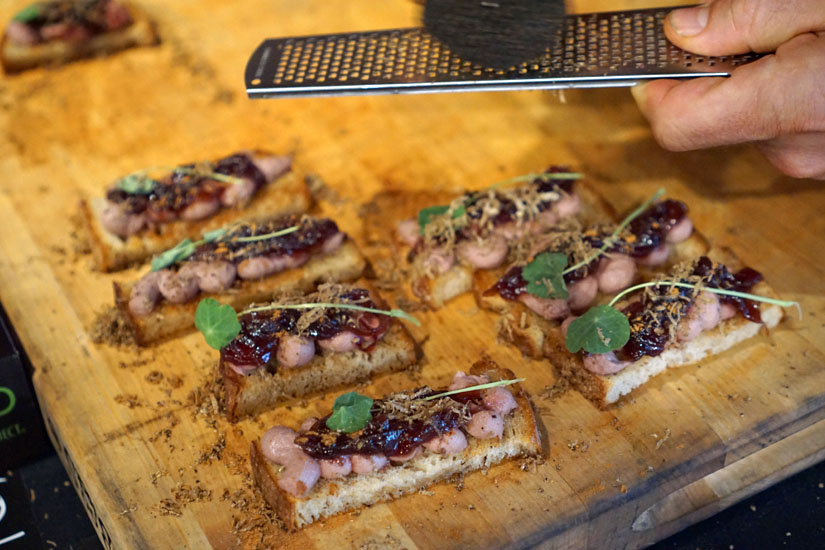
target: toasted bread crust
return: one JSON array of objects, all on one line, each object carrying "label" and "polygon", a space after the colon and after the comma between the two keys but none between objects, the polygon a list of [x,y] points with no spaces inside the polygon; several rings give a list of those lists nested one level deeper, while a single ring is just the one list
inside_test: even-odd
[{"label": "toasted bread crust", "polygon": [[102,225],[101,216],[107,202],[102,196],[80,201],[81,211],[87,226],[96,269],[105,272],[117,270],[142,261],[153,255],[173,247],[185,238],[198,238],[205,232],[222,227],[241,220],[260,223],[291,214],[303,213],[311,206],[312,200],[308,189],[298,175],[291,172],[265,185],[253,196],[249,204],[240,209],[223,209],[214,215],[203,220],[192,222],[180,220],[161,225],[156,229],[146,229],[124,240],[108,232]]},{"label": "toasted bread crust", "polygon": [[281,490],[277,484],[277,477],[272,475],[271,468],[260,447],[260,441],[253,441],[250,445],[250,462],[254,478],[265,500],[288,529],[294,531],[297,527],[295,497]]},{"label": "toasted bread crust", "polygon": [[102,33],[81,44],[73,44],[59,39],[29,46],[12,43],[4,32],[0,48],[0,61],[6,73],[13,73],[37,67],[63,64],[77,59],[109,54],[136,46],[150,46],[158,43],[158,37],[153,23],[144,12],[129,3],[128,8],[133,20],[132,24],[122,29]]},{"label": "toasted bread crust", "polygon": [[[509,301],[496,294],[485,296],[484,292],[498,280],[492,281],[493,277],[502,277],[505,271],[501,270],[494,274],[476,275],[474,282],[474,293],[479,307],[492,310],[502,315],[497,325],[499,339],[518,347],[523,354],[532,358],[555,356],[566,350],[563,342],[558,342],[561,338],[560,328],[561,322],[557,320],[547,320],[541,317],[519,302]],[[679,263],[708,253],[710,246],[708,240],[700,233],[695,230],[689,239],[673,246],[670,256],[666,264],[654,268],[639,266],[636,280],[649,280],[660,273]],[[602,303],[608,298],[600,294],[595,303]]]},{"label": "toasted bread crust", "polygon": [[[683,344],[671,343],[660,356],[652,357],[646,356],[613,375],[597,375],[585,369],[581,355],[570,353],[567,349],[560,330],[556,329],[545,334],[543,353],[563,376],[582,394],[602,408],[606,408],[650,379],[668,368],[692,364],[710,355],[718,354],[755,335],[764,327],[773,329],[783,317],[782,309],[778,306],[762,303],[760,307],[763,324],[752,323],[740,315],[722,322],[712,330],[703,332],[694,340]],[[707,255],[712,259],[720,262],[734,271],[744,266],[728,248],[712,249]],[[774,290],[764,281],[752,288],[752,293],[769,297],[776,297]]]},{"label": "toasted bread crust", "polygon": [[[539,456],[542,452],[540,437],[532,407],[526,394],[519,384],[510,385],[518,406],[505,421],[505,433],[502,439],[481,440],[469,437],[467,449],[455,455],[437,455],[427,452],[399,466],[392,466],[371,474],[351,475],[342,479],[331,480],[321,479],[305,497],[299,498],[279,489],[277,469],[264,457],[259,440],[252,443],[250,451],[253,472],[264,497],[289,530],[295,530],[317,520],[368,505],[392,499],[424,488],[458,473],[466,473],[492,465],[505,459],[520,456]],[[473,374],[487,374],[493,380],[516,378],[511,371],[498,368],[490,360],[481,360],[469,371]],[[324,506],[334,501],[338,509],[331,513],[325,513]],[[349,500],[340,504],[341,499]]]},{"label": "toasted bread crust", "polygon": [[[456,264],[453,268],[431,279],[424,276],[417,277],[409,282],[414,295],[432,309],[438,309],[451,299],[477,288],[476,277],[486,280],[489,273],[497,274],[495,280],[505,272],[501,269],[491,270],[479,270],[467,265]],[[581,198],[581,212],[576,216],[586,225],[615,219],[615,213],[611,206],[597,193],[590,186],[583,182],[576,182],[576,192]],[[401,252],[402,257],[406,257],[410,247],[396,237],[396,244]]]},{"label": "toasted bread crust", "polygon": [[161,340],[193,328],[196,309],[201,297],[211,297],[223,304],[228,304],[238,311],[251,303],[269,300],[276,291],[297,291],[310,292],[319,282],[345,282],[354,280],[361,276],[366,265],[366,261],[352,240],[347,240],[332,253],[314,256],[302,267],[281,272],[259,280],[238,280],[230,290],[216,294],[199,294],[197,298],[182,304],[175,304],[162,300],[150,314],[142,317],[132,314],[128,304],[132,288],[138,281],[123,284],[113,283],[116,305],[134,334],[138,345],[144,345]]},{"label": "toasted bread crust", "polygon": [[406,369],[417,362],[415,342],[404,327],[394,320],[385,336],[368,352],[358,350],[344,353],[324,353],[316,355],[309,364],[293,369],[278,369],[274,374],[261,369],[245,376],[234,371],[222,360],[218,366],[224,381],[226,410],[228,420],[233,423],[242,417],[259,413],[291,399],[301,397],[352,384],[369,379],[376,375]]}]

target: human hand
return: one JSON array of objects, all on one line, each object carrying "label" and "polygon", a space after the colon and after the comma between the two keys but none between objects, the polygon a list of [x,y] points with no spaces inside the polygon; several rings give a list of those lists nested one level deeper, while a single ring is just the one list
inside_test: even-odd
[{"label": "human hand", "polygon": [[644,115],[650,120],[654,135],[662,146],[675,152],[732,144],[751,142],[779,169],[790,176],[825,179],[825,0],[716,0],[702,6],[676,10],[670,13],[665,24],[666,35],[677,46],[700,55],[717,56],[754,52],[776,52],[749,64],[736,68],[728,79],[706,77],[687,80],[658,80],[633,87],[633,95]]}]

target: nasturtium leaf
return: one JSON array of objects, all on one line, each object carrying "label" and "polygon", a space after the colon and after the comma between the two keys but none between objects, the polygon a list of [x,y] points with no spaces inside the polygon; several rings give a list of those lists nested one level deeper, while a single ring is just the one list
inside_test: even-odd
[{"label": "nasturtium leaf", "polygon": [[195,316],[195,326],[203,335],[208,345],[213,348],[219,350],[228,344],[239,334],[241,327],[234,309],[228,305],[222,305],[216,300],[212,298],[204,298],[198,305]]},{"label": "nasturtium leaf", "polygon": [[575,353],[582,349],[589,353],[602,354],[622,348],[629,341],[630,327],[628,319],[624,313],[610,306],[600,305],[591,308],[583,315],[572,322],[567,329],[566,346],[570,352]]},{"label": "nasturtium leaf", "polygon": [[420,210],[418,216],[418,221],[421,233],[423,236],[425,227],[432,221],[432,218],[440,215],[446,212],[449,208],[449,206],[433,206]]},{"label": "nasturtium leaf", "polygon": [[326,426],[332,430],[348,433],[350,433],[363,429],[372,418],[371,411],[373,403],[373,399],[355,392],[349,392],[338,397],[334,402],[332,415],[326,421]]},{"label": "nasturtium leaf", "polygon": [[196,244],[189,239],[185,239],[174,247],[161,253],[153,258],[151,262],[151,270],[156,271],[160,270],[189,257],[195,252]]},{"label": "nasturtium leaf", "polygon": [[563,272],[569,260],[565,254],[556,252],[554,253],[544,252],[539,254],[523,268],[522,276],[528,283],[526,292],[541,298],[567,299],[568,291],[563,278]]},{"label": "nasturtium leaf", "polygon": [[219,228],[214,230],[207,232],[203,234],[203,240],[208,243],[214,242],[225,236],[228,231],[226,228]]},{"label": "nasturtium leaf", "polygon": [[26,23],[33,21],[38,18],[41,14],[41,6],[38,4],[32,4],[20,10],[17,14],[13,16],[13,20],[16,21]]},{"label": "nasturtium leaf", "polygon": [[141,173],[138,172],[130,174],[122,178],[115,183],[117,188],[130,194],[150,194],[158,183],[155,180]]}]

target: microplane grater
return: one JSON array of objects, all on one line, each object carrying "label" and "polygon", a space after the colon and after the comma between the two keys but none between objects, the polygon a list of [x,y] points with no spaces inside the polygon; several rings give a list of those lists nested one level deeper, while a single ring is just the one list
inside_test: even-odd
[{"label": "microplane grater", "polygon": [[760,55],[752,54],[718,57],[698,56],[677,48],[664,37],[663,22],[670,8],[655,8],[643,10],[566,15],[548,52],[535,60],[504,70],[486,68],[458,58],[448,48],[421,28],[394,29],[365,32],[268,39],[257,48],[247,64],[245,76],[248,96],[252,98],[473,91],[491,91],[631,86],[646,80],[661,78],[690,78],[702,76],[728,76],[734,67],[756,60]]}]

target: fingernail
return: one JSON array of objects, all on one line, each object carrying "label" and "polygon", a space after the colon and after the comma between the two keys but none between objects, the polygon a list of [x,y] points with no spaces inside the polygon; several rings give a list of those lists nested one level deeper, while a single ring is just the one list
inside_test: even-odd
[{"label": "fingernail", "polygon": [[709,17],[709,6],[705,5],[696,7],[680,9],[672,11],[668,16],[670,24],[677,33],[682,36],[689,37],[695,36],[702,32],[707,25]]},{"label": "fingernail", "polygon": [[640,107],[644,104],[646,97],[646,89],[647,83],[641,83],[634,86],[630,89],[633,97],[636,102]]}]

